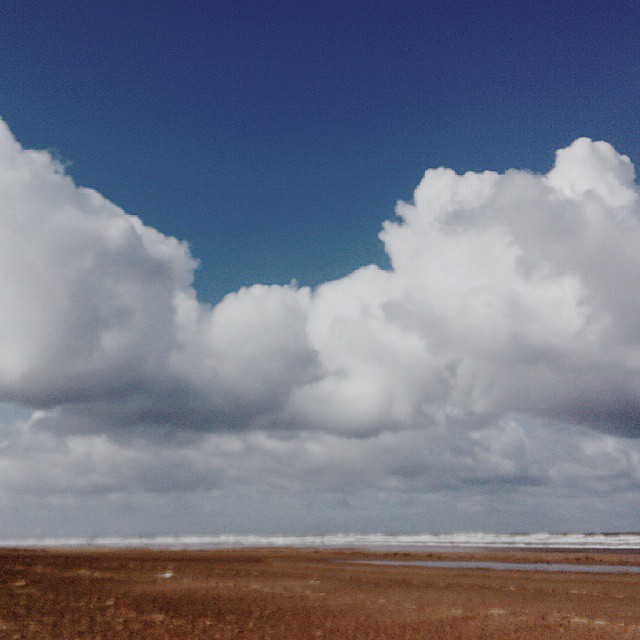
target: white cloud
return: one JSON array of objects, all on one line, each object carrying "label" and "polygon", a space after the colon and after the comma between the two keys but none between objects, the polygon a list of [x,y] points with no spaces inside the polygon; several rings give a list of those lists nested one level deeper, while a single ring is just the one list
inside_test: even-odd
[{"label": "white cloud", "polygon": [[175,347],[173,300],[177,291],[189,287],[195,264],[186,245],[145,226],[91,190],[76,187],[60,166],[45,152],[23,151],[12,138],[4,123],[0,133],[0,397],[34,406],[52,406],[62,403],[122,395],[132,388],[143,388],[154,383],[170,349]]},{"label": "white cloud", "polygon": [[[606,143],[581,138],[557,154],[555,167],[546,176],[517,171],[457,174],[445,168],[426,171],[411,203],[398,203],[398,219],[386,223],[380,235],[393,266],[387,271],[371,265],[315,289],[256,285],[228,295],[215,308],[198,302],[192,285],[195,262],[187,245],[149,228],[91,190],[77,187],[48,153],[22,150],[3,123],[0,127],[0,401],[38,410],[30,419],[0,412],[0,480],[6,495],[49,496],[184,493],[190,496],[245,492],[237,510],[253,495],[289,495],[295,504],[317,501],[339,511],[331,496],[344,496],[344,519],[378,500],[388,506],[388,523],[399,504],[418,518],[415,506],[431,500],[434,511],[447,514],[445,496],[454,491],[461,501],[515,493],[538,505],[546,495],[554,509],[567,509],[567,500],[592,500],[596,494],[633,497],[640,481],[640,451],[636,441],[640,420],[640,206],[632,163]],[[611,508],[604,497],[601,514]]]}]

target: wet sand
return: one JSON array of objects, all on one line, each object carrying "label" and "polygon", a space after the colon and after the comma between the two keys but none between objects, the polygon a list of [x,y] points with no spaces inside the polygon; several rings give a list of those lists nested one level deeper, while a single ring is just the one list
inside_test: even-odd
[{"label": "wet sand", "polygon": [[640,576],[629,574],[598,574],[374,565],[349,563],[352,559],[493,561],[623,565],[640,565],[640,553],[623,552],[499,551],[452,553],[359,552],[340,550],[118,551],[96,550],[4,550],[0,550],[0,639],[59,640],[119,640],[231,638],[289,640],[327,638],[336,639],[501,639],[558,638],[569,639],[640,638]]}]

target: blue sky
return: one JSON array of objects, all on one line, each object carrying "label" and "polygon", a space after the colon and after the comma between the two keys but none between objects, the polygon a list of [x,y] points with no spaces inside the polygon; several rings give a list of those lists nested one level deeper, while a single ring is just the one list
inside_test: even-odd
[{"label": "blue sky", "polygon": [[90,186],[161,231],[189,241],[201,265],[196,277],[200,299],[213,302],[229,291],[257,282],[314,284],[344,275],[367,262],[387,263],[376,234],[399,198],[409,199],[425,168],[443,165],[459,171],[514,167],[548,171],[555,151],[581,135],[608,141],[635,160],[640,156],[637,132],[640,75],[639,54],[640,10],[634,2],[374,2],[360,3],[158,2],[60,3],[4,2],[0,34],[0,112],[24,147],[49,149],[70,165],[68,170],[78,184]]},{"label": "blue sky", "polygon": [[632,2],[104,3],[4,2],[0,24],[0,536],[372,531],[529,530],[639,530],[640,504],[640,193],[633,171],[640,160],[638,129],[640,96],[640,7]]}]

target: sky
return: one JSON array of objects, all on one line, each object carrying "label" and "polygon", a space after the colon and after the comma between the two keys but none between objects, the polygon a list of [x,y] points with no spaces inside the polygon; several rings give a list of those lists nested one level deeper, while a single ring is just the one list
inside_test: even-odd
[{"label": "sky", "polygon": [[639,530],[640,504],[640,199],[634,168],[640,161],[638,132],[640,8],[631,2],[184,3],[7,3],[0,33],[0,536],[258,533]]}]

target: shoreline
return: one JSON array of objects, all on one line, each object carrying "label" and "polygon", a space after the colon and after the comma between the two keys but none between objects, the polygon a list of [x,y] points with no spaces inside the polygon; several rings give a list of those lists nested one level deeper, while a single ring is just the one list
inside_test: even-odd
[{"label": "shoreline", "polygon": [[320,557],[337,561],[365,560],[404,561],[499,562],[553,564],[591,564],[633,566],[640,566],[640,549],[566,548],[553,548],[541,547],[535,548],[495,547],[448,547],[423,549],[352,547],[303,547],[269,546],[214,548],[170,547],[113,547],[98,545],[66,547],[44,545],[36,547],[0,547],[0,556],[13,553],[24,554],[69,555],[144,555],[162,557],[177,554],[187,556],[198,555],[204,557],[230,556],[252,554]]}]

